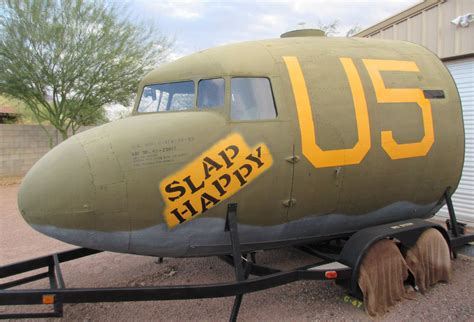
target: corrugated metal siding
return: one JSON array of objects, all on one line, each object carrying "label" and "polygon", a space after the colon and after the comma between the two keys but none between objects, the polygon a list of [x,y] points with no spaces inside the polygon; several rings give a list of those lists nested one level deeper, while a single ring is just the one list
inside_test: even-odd
[{"label": "corrugated metal siding", "polygon": [[[435,53],[441,58],[470,54],[474,52],[474,22],[467,27],[454,26],[450,21],[459,16],[474,12],[474,0],[448,0],[446,1],[441,1],[420,11],[412,13],[408,16],[400,15],[387,19],[387,23],[382,22],[379,28],[374,29],[371,27],[355,36],[359,36],[386,39],[404,40],[420,44],[426,47]],[[393,23],[388,23],[388,21],[393,21]]]},{"label": "corrugated metal siding", "polygon": [[[456,83],[461,99],[463,110],[463,114],[465,130],[465,155],[464,166],[461,181],[452,199],[456,214],[458,218],[474,224],[474,58],[446,62],[445,64],[451,73]],[[442,216],[449,216],[445,206],[438,214]]]}]

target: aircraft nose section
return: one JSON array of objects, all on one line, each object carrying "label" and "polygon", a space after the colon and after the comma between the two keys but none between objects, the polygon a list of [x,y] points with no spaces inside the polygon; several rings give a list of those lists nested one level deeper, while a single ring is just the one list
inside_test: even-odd
[{"label": "aircraft nose section", "polygon": [[25,220],[36,229],[43,232],[45,227],[77,228],[93,210],[93,195],[94,189],[87,156],[78,138],[72,137],[51,150],[32,167],[22,182],[18,196],[18,203],[19,209]]},{"label": "aircraft nose section", "polygon": [[72,137],[55,147],[36,163],[27,174],[22,182],[18,196],[18,205],[21,213],[28,224],[41,233],[68,243],[90,248],[122,252],[128,249],[130,229],[127,207],[126,184],[108,137],[103,133],[103,129],[85,131]]}]

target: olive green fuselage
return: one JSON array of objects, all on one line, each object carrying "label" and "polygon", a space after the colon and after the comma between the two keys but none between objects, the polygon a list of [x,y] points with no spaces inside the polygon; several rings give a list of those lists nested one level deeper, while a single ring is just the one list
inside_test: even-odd
[{"label": "olive green fuselage", "polygon": [[[367,226],[411,218],[432,216],[442,205],[442,195],[449,186],[454,191],[460,179],[464,154],[464,131],[459,96],[451,76],[438,58],[423,47],[406,42],[345,38],[303,37],[250,42],[209,49],[164,65],[147,75],[141,83],[133,116],[80,133],[55,147],[32,168],[23,181],[19,195],[19,207],[26,221],[39,231],[70,243],[97,249],[161,256],[185,256],[208,255],[228,252],[229,239],[224,230],[227,203],[238,203],[238,223],[244,249],[259,249],[323,239],[339,234],[351,233]],[[269,78],[277,116],[271,119],[235,120],[231,119],[231,80],[236,77]],[[194,80],[196,95],[192,110],[149,113],[138,113],[139,100],[146,85]],[[226,81],[223,107],[203,110],[195,107],[199,80],[222,78]],[[191,208],[185,208],[188,196],[196,199]],[[388,139],[387,131],[392,133],[393,142]],[[178,216],[173,218],[174,206]]]}]

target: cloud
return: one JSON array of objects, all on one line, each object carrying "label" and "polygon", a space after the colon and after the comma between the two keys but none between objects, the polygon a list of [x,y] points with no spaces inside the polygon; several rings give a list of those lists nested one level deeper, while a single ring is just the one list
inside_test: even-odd
[{"label": "cloud", "polygon": [[195,0],[177,0],[173,1],[169,0],[162,1],[144,1],[142,4],[145,8],[147,10],[158,13],[163,16],[166,16],[178,19],[191,20],[196,19],[201,17],[201,13],[200,13],[205,6],[205,3]]},{"label": "cloud", "polygon": [[261,16],[261,22],[265,24],[272,27],[272,26],[276,25],[279,21],[281,17],[280,17],[273,15],[272,15],[265,14]]},{"label": "cloud", "polygon": [[368,27],[401,11],[419,2],[419,0],[295,0],[256,1],[246,0],[234,1],[206,1],[194,0],[158,1],[136,0],[133,6],[135,10],[140,12],[155,20],[168,31],[176,35],[177,42],[172,58],[176,58],[196,51],[223,44],[234,42],[250,40],[276,38],[287,31],[301,28],[300,22],[305,22],[304,28],[318,28],[319,24],[326,25],[338,20],[338,35],[343,36],[351,27],[358,25]]}]

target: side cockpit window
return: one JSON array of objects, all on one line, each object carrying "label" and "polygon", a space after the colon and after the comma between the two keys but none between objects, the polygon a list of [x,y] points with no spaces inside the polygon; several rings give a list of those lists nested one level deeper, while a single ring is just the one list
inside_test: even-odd
[{"label": "side cockpit window", "polygon": [[175,111],[194,109],[194,81],[185,81],[183,82],[179,82],[162,84],[148,85],[144,87],[137,112],[141,113]]},{"label": "side cockpit window", "polygon": [[199,109],[212,108],[222,107],[224,105],[225,89],[225,82],[223,78],[216,78],[214,79],[208,79],[199,81],[198,88],[198,101],[197,105]]},{"label": "side cockpit window", "polygon": [[231,79],[231,120],[255,120],[274,119],[277,115],[274,102],[269,78],[236,77]]}]

